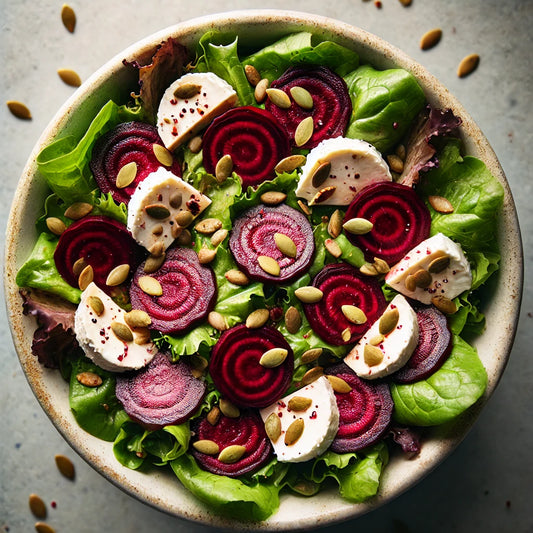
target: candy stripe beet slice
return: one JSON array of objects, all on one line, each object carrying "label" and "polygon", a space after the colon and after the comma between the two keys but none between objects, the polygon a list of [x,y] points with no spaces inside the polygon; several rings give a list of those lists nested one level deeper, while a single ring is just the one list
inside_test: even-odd
[{"label": "candy stripe beet slice", "polygon": [[290,155],[290,145],[288,136],[270,112],[262,109],[250,106],[244,106],[231,109],[215,119],[207,129],[203,137],[203,152],[204,164],[206,171],[214,175],[217,163],[223,156],[230,155],[233,162],[233,170],[241,177],[244,186],[255,186],[266,180],[276,177],[274,168],[280,160]]},{"label": "candy stripe beet slice", "polygon": [[311,94],[314,106],[310,109],[305,109],[293,101],[289,109],[283,109],[275,105],[271,100],[267,99],[265,106],[276,118],[288,133],[292,144],[295,145],[295,132],[298,125],[305,118],[312,116],[314,128],[312,136],[309,141],[301,147],[306,148],[312,148],[318,145],[323,139],[342,136],[345,132],[352,109],[352,105],[347,86],[343,79],[327,67],[294,67],[287,70],[279,79],[272,82],[271,87],[281,89],[290,96],[290,90],[294,87],[301,87],[305,89]]},{"label": "candy stripe beet slice", "polygon": [[[285,283],[295,279],[307,270],[312,260],[315,248],[312,227],[306,217],[298,211],[286,205],[271,207],[261,204],[246,211],[235,220],[229,243],[230,249],[240,268],[252,279],[266,282]],[[296,257],[291,257],[281,252],[275,242],[275,235],[278,233],[288,236],[296,244]],[[264,271],[257,259],[261,256],[265,256],[275,259],[280,267],[280,275],[274,275]]]},{"label": "candy stripe beet slice", "polygon": [[196,419],[192,422],[191,427],[194,437],[193,443],[199,440],[209,440],[218,444],[220,451],[232,445],[243,446],[247,449],[243,456],[235,462],[231,463],[219,460],[217,455],[208,455],[192,448],[192,454],[202,468],[214,474],[236,477],[253,471],[261,467],[269,460],[272,450],[272,446],[266,434],[262,420],[257,413],[250,411],[242,411],[238,418],[230,418],[222,415],[214,426],[205,419]]},{"label": "candy stripe beet slice", "polygon": [[[138,122],[130,122],[120,124],[105,134],[97,140],[94,146],[90,163],[90,168],[101,191],[105,193],[110,192],[117,203],[123,202],[127,203],[139,183],[149,174],[163,166],[156,157],[153,150],[153,144],[163,145],[156,128],[149,124]],[[120,188],[116,186],[116,178],[121,168],[130,162],[135,162],[137,166],[135,178],[130,185]],[[176,175],[181,176],[181,170],[179,162],[175,161],[169,169]]]},{"label": "candy stripe beet slice", "polygon": [[111,218],[104,216],[87,216],[71,224],[60,236],[54,255],[54,260],[59,273],[70,285],[77,287],[79,272],[74,274],[74,265],[80,258],[93,268],[94,276],[94,282],[103,290],[109,293],[110,287],[106,286],[106,280],[109,273],[118,265],[129,264],[132,271],[136,268],[142,257],[140,248],[128,232],[126,226]]},{"label": "candy stripe beet slice", "polygon": [[394,405],[387,382],[367,381],[360,378],[344,362],[326,369],[325,373],[341,378],[349,384],[352,390],[346,393],[335,392],[339,414],[339,428],[336,436],[330,448],[337,453],[355,452],[373,444],[382,438],[389,429]]},{"label": "candy stripe beet slice", "polygon": [[150,327],[155,329],[165,334],[174,333],[181,333],[205,319],[214,306],[216,300],[217,292],[215,276],[210,267],[200,264],[197,254],[190,248],[175,248],[168,250],[164,262],[158,270],[150,274],[150,278],[155,278],[162,288],[162,294],[158,296],[149,294],[142,289],[140,284],[145,282],[144,264],[141,264],[135,273],[130,288],[130,297],[133,308],[144,310],[150,315],[152,322]]},{"label": "candy stripe beet slice", "polygon": [[[222,395],[238,406],[260,408],[268,406],[281,397],[287,389],[291,381],[294,365],[294,361],[292,349],[281,334],[276,329],[266,326],[252,330],[243,325],[237,325],[223,333],[217,343],[213,348],[209,368],[210,374],[216,387]],[[287,356],[282,363],[274,367],[268,367],[260,364],[260,359],[264,353],[275,348],[280,348],[287,351]]]},{"label": "candy stripe beet slice", "polygon": [[[312,304],[304,304],[304,312],[313,330],[325,341],[334,345],[341,345],[353,343],[360,339],[368,329],[379,317],[385,309],[387,304],[379,283],[373,278],[363,276],[356,268],[344,263],[334,263],[325,266],[313,280],[312,285],[320,289],[323,293],[323,297],[319,302]],[[357,307],[365,313],[367,320],[361,324],[355,324],[349,321],[342,312],[342,305],[352,305]],[[348,328],[351,334],[350,339],[343,339],[342,334]]]},{"label": "candy stripe beet slice", "polygon": [[404,257],[406,253],[428,237],[430,229],[431,220],[429,211],[424,203],[412,188],[397,183],[385,182],[380,182],[364,188],[354,199],[346,211],[344,223],[353,218],[363,218],[373,223],[373,228],[369,233],[362,235],[357,235],[346,232],[348,239],[363,251],[368,262],[373,262],[375,257],[383,259],[391,266]]},{"label": "candy stripe beet slice", "polygon": [[440,368],[451,352],[452,346],[452,336],[447,321],[446,316],[434,307],[426,307],[416,311],[419,328],[419,337],[418,344],[407,363],[402,368],[392,375],[392,379],[399,383],[410,383],[426,378]]},{"label": "candy stripe beet slice", "polygon": [[171,362],[168,354],[159,352],[146,367],[133,374],[125,374],[117,375],[116,382],[116,395],[130,418],[150,430],[159,429],[167,425],[180,424],[186,420],[197,411],[203,399],[206,388],[205,382],[194,377],[189,366],[183,361],[176,363]]}]

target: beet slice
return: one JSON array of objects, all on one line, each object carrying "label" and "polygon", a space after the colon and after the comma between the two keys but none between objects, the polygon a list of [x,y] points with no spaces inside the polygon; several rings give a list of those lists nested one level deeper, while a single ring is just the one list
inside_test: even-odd
[{"label": "beet slice", "polygon": [[363,251],[367,261],[373,262],[375,257],[383,259],[391,266],[404,257],[407,252],[424,240],[429,237],[431,221],[429,210],[421,199],[412,188],[394,182],[380,182],[366,187],[357,194],[347,210],[344,218],[344,222],[354,218],[364,218],[373,223],[373,228],[369,233],[362,235],[356,235],[346,232],[348,239]]},{"label": "beet slice", "polygon": [[[93,148],[90,168],[101,191],[105,193],[110,192],[114,200],[119,203],[123,202],[127,204],[138,184],[149,174],[163,166],[156,157],[153,150],[153,144],[163,145],[156,128],[149,124],[133,121],[126,123],[121,123],[98,139]],[[137,166],[137,174],[132,183],[126,187],[120,189],[116,185],[116,178],[121,168],[131,162],[135,162]],[[173,164],[169,169],[177,176],[181,176],[181,168],[179,162],[175,160]]]},{"label": "beet slice", "polygon": [[[323,297],[319,302],[312,304],[304,304],[304,312],[312,328],[324,341],[337,346],[353,343],[360,339],[373,323],[379,318],[386,308],[387,304],[379,283],[376,279],[364,276],[356,268],[344,263],[333,263],[325,266],[315,277],[312,284],[323,292]],[[362,324],[354,324],[345,317],[342,311],[342,305],[353,305],[361,309],[367,317],[367,321]],[[349,327],[351,335],[350,339],[344,340],[341,333]]]},{"label": "beet slice", "polygon": [[355,452],[364,448],[380,440],[389,430],[394,405],[387,382],[369,381],[360,378],[344,362],[325,369],[326,374],[340,377],[351,386],[352,390],[346,393],[335,392],[339,414],[339,428],[336,436],[331,445],[331,450],[338,453]]},{"label": "beet slice", "polygon": [[251,106],[244,106],[231,109],[215,119],[204,133],[202,144],[203,148],[203,159],[205,168],[210,174],[214,174],[217,162],[223,155],[230,155],[233,162],[233,169],[241,178],[244,186],[255,186],[266,180],[274,178],[275,174],[274,168],[280,160],[290,155],[290,145],[288,136],[284,130],[269,111]]},{"label": "beet slice", "polygon": [[111,270],[120,264],[129,264],[131,272],[136,268],[142,257],[142,251],[127,230],[126,226],[111,218],[104,216],[86,216],[71,224],[60,236],[54,255],[54,260],[59,273],[71,286],[78,287],[78,276],[74,272],[74,264],[81,258],[94,269],[94,282],[103,290],[109,293],[112,289],[106,285],[106,279]]},{"label": "beet slice", "polygon": [[419,327],[419,337],[418,344],[410,358],[404,366],[391,376],[393,380],[399,383],[411,383],[426,378],[440,368],[451,352],[452,346],[452,335],[445,315],[437,309],[433,307],[425,307],[417,310],[416,314]]},{"label": "beet slice", "polygon": [[192,422],[191,427],[194,437],[193,443],[197,440],[210,440],[218,444],[220,450],[232,445],[244,446],[247,450],[240,459],[233,463],[221,462],[216,455],[209,455],[200,452],[193,447],[191,451],[201,468],[215,474],[231,477],[236,477],[256,470],[265,464],[270,458],[272,451],[272,446],[266,434],[263,423],[259,415],[253,411],[241,411],[239,418],[230,418],[222,415],[215,425],[210,424],[206,418],[196,419]]},{"label": "beet slice", "polygon": [[313,101],[313,109],[305,109],[293,101],[289,109],[282,109],[267,99],[265,106],[276,118],[289,135],[292,145],[295,146],[295,132],[299,122],[312,115],[314,127],[313,133],[309,141],[301,147],[310,149],[316,146],[324,139],[341,136],[345,133],[352,110],[352,105],[347,86],[343,79],[330,69],[323,66],[290,68],[278,79],[272,82],[271,87],[279,89],[290,95],[291,87],[301,87],[305,89],[311,94]]},{"label": "beet slice", "polygon": [[[261,204],[247,210],[235,220],[229,242],[230,249],[240,268],[252,279],[264,282],[286,283],[295,279],[308,269],[312,260],[315,249],[312,226],[302,213],[286,205],[272,207]],[[282,253],[278,248],[274,239],[277,232],[289,236],[296,245],[296,257],[292,258]],[[280,267],[280,273],[277,277],[263,270],[258,261],[258,256],[267,256],[276,260]]]},{"label": "beet slice", "polygon": [[140,286],[140,279],[147,274],[144,271],[144,263],[140,265],[134,275],[130,288],[130,298],[133,309],[140,309],[146,311],[152,319],[151,327],[164,334],[184,332],[193,326],[204,320],[215,305],[217,295],[216,278],[210,267],[200,264],[197,254],[190,248],[174,248],[167,250],[164,262],[158,270],[149,275],[160,283],[162,290],[162,296],[153,296],[143,291]]},{"label": "beet slice", "polygon": [[117,375],[116,382],[116,395],[130,418],[149,430],[156,430],[168,425],[179,424],[186,420],[197,411],[203,399],[206,388],[205,382],[194,377],[188,364],[182,360],[177,363],[172,363],[167,353],[159,352],[146,367],[135,373]]},{"label": "beet slice", "polygon": [[[234,327],[224,332],[212,350],[209,371],[215,385],[222,395],[238,406],[261,408],[268,406],[281,397],[287,389],[291,381],[294,365],[293,351],[281,333],[272,327],[266,326],[255,329],[251,329],[242,324]],[[281,348],[287,350],[287,355],[284,361],[278,366],[270,368],[261,365],[259,361],[264,353],[274,348]]]}]

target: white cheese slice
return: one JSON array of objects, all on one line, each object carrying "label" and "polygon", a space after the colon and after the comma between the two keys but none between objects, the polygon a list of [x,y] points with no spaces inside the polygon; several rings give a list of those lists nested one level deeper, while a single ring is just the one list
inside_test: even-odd
[{"label": "white cheese slice", "polygon": [[[309,385],[285,397],[268,407],[261,410],[261,416],[264,422],[273,412],[278,416],[281,422],[281,435],[273,443],[274,451],[279,461],[284,462],[303,462],[316,457],[325,452],[333,440],[338,430],[339,420],[339,414],[335,395],[327,377],[322,376]],[[288,427],[297,419],[303,419],[303,432],[297,441],[289,445],[285,444],[285,435]],[[311,404],[305,411],[290,411],[289,406],[290,399],[296,397],[302,397],[312,399]]]},{"label": "white cheese slice", "polygon": [[[416,313],[402,295],[396,295],[383,314],[394,309],[398,309],[399,315],[398,322],[392,331],[385,335],[380,335],[380,318],[375,322],[345,358],[344,362],[353,369],[358,376],[367,379],[374,379],[391,374],[406,364],[418,344],[419,328]],[[383,355],[382,361],[378,364],[370,365],[365,360],[365,347],[369,344],[373,345],[380,350]],[[379,343],[375,339],[382,339]]]},{"label": "white cheese slice", "polygon": [[[296,193],[298,197],[306,198],[311,206],[316,194],[322,189],[329,187],[335,187],[334,192],[325,200],[321,201],[319,205],[349,205],[357,193],[365,187],[376,182],[392,180],[388,165],[377,150],[370,144],[362,140],[338,137],[324,140],[310,151],[303,167]],[[331,166],[328,177],[321,184],[313,183],[313,177],[317,168],[325,162],[329,162]]]},{"label": "white cheese slice", "polygon": [[[208,125],[213,119],[236,105],[238,101],[238,97],[231,85],[213,73],[191,73],[183,76],[171,84],[166,90],[160,102],[157,117],[158,134],[169,151],[175,150],[181,143],[186,142],[202,129]],[[200,89],[198,93],[191,97],[185,99],[176,97],[174,93],[179,86],[185,84],[196,84]]]},{"label": "white cheese slice", "polygon": [[[469,263],[464,254],[460,245],[456,243],[442,233],[438,233],[422,242],[406,254],[387,274],[385,280],[392,288],[408,297],[429,305],[433,297],[440,295],[452,299],[472,287],[472,276]],[[408,290],[405,284],[407,277],[414,274],[420,270],[428,270],[433,261],[440,257],[449,257],[449,265],[444,269],[431,275],[431,284],[424,288],[416,287],[414,291]]]},{"label": "white cheese slice", "polygon": [[[149,363],[157,352],[156,346],[151,342],[139,345],[134,342],[126,342],[118,338],[111,329],[111,322],[116,321],[124,324],[124,311],[103,291],[93,282],[82,292],[81,300],[75,313],[74,331],[78,342],[88,358],[92,360],[96,365],[108,371],[119,372],[139,369]],[[104,305],[104,312],[99,316],[95,313],[89,302],[89,297],[98,297]]]},{"label": "white cheese slice", "polygon": [[[131,197],[128,206],[128,212],[127,227],[136,241],[150,251],[156,243],[161,242],[164,251],[174,240],[173,226],[177,224],[175,217],[182,211],[190,211],[194,218],[206,208],[212,202],[209,198],[165,168],[161,167],[156,171],[150,174],[139,184]],[[164,205],[168,210],[169,215],[164,218],[155,218],[146,211],[146,207],[157,204]],[[181,198],[179,203],[175,203],[176,197]]]}]

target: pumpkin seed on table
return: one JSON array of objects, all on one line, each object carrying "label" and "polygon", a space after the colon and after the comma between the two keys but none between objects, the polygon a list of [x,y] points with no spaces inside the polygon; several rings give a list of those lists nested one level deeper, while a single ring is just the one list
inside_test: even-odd
[{"label": "pumpkin seed on table", "polygon": [[7,100],[6,104],[11,114],[17,118],[24,120],[31,120],[32,116],[30,110],[24,103],[17,101],[11,100]]},{"label": "pumpkin seed on table", "polygon": [[81,79],[77,72],[71,69],[65,68],[59,68],[57,72],[61,80],[66,84],[73,87],[77,87],[81,86]]},{"label": "pumpkin seed on table", "polygon": [[470,54],[463,58],[459,64],[457,71],[458,77],[463,78],[469,75],[476,70],[479,64],[480,60],[480,56],[477,54]]},{"label": "pumpkin seed on table", "polygon": [[438,44],[441,39],[442,35],[442,30],[439,28],[434,28],[434,29],[427,31],[422,37],[420,41],[420,48],[423,50],[428,50],[432,48]]},{"label": "pumpkin seed on table", "polygon": [[44,522],[36,522],[35,525],[35,530],[39,533],[55,533],[55,529],[53,528],[48,524]]},{"label": "pumpkin seed on table", "polygon": [[74,32],[76,24],[76,17],[75,12],[71,6],[67,4],[63,4],[61,12],[61,16],[62,22],[65,27],[70,33]]},{"label": "pumpkin seed on table", "polygon": [[157,143],[153,143],[152,148],[153,152],[156,158],[162,165],[167,167],[171,167],[174,161],[172,155],[166,147]]},{"label": "pumpkin seed on table", "polygon": [[55,462],[58,469],[61,474],[65,477],[72,480],[75,476],[75,469],[74,465],[70,459],[64,455],[58,453],[55,457]]},{"label": "pumpkin seed on table", "polygon": [[43,500],[36,494],[32,493],[29,497],[29,501],[28,501],[30,509],[32,513],[36,518],[40,518],[42,519],[46,518],[47,513],[46,506]]}]

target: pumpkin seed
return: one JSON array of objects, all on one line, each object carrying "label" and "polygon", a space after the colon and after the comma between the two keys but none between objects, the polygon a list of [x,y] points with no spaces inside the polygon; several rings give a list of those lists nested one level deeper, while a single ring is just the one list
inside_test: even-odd
[{"label": "pumpkin seed", "polygon": [[74,11],[72,7],[67,4],[63,4],[61,12],[61,17],[63,24],[67,30],[71,33],[73,33],[75,28],[76,22],[76,16]]},{"label": "pumpkin seed", "polygon": [[151,255],[146,259],[143,269],[144,272],[148,274],[157,271],[165,260],[165,254],[156,257]]},{"label": "pumpkin seed", "polygon": [[385,312],[380,319],[379,324],[379,333],[384,336],[388,334],[393,331],[396,327],[398,323],[399,319],[399,312],[398,308],[393,308],[395,309],[390,309]]},{"label": "pumpkin seed", "polygon": [[351,234],[360,235],[366,234],[370,232],[373,227],[373,223],[367,219],[361,218],[352,218],[343,224],[344,230]]},{"label": "pumpkin seed", "polygon": [[111,329],[117,338],[122,341],[127,342],[133,342],[133,334],[130,328],[125,324],[121,322],[115,321],[111,321]]},{"label": "pumpkin seed", "polygon": [[8,100],[6,104],[10,112],[17,118],[25,120],[31,120],[32,117],[29,108],[23,103],[18,101]]},{"label": "pumpkin seed", "polygon": [[267,205],[277,205],[283,202],[287,197],[285,193],[278,191],[267,191],[260,196],[261,202]]},{"label": "pumpkin seed", "polygon": [[219,445],[215,442],[207,439],[202,439],[204,440],[199,440],[192,443],[193,447],[199,452],[208,455],[217,455],[220,451]]},{"label": "pumpkin seed", "polygon": [[135,180],[137,173],[138,168],[136,161],[131,161],[120,168],[119,172],[117,174],[115,182],[117,188],[124,188],[128,186]]},{"label": "pumpkin seed", "polygon": [[34,494],[30,494],[29,499],[29,506],[32,513],[36,518],[40,518],[42,519],[46,518],[47,513],[46,506],[44,502],[38,495]]},{"label": "pumpkin seed", "polygon": [[439,28],[434,28],[434,29],[427,31],[422,37],[420,41],[420,48],[423,50],[427,50],[437,45],[441,39],[442,35],[442,30]]},{"label": "pumpkin seed", "polygon": [[224,316],[218,312],[212,310],[208,315],[208,323],[214,328],[220,331],[224,331],[228,329],[228,325]]},{"label": "pumpkin seed", "polygon": [[450,257],[447,255],[443,255],[432,260],[428,266],[428,272],[433,274],[434,273],[440,273],[448,267],[450,263]]},{"label": "pumpkin seed", "polygon": [[378,274],[385,274],[389,272],[390,270],[388,263],[384,260],[380,258],[374,258],[374,262],[373,265],[376,270]]},{"label": "pumpkin seed", "polygon": [[316,303],[320,301],[323,296],[323,292],[319,289],[315,287],[311,286],[305,286],[299,288],[295,290],[295,295],[298,299],[304,303]]},{"label": "pumpkin seed", "polygon": [[206,370],[208,366],[208,362],[206,358],[202,356],[196,355],[192,355],[189,359],[191,366],[191,368],[197,370],[202,371],[202,372]]},{"label": "pumpkin seed", "polygon": [[222,227],[222,223],[219,219],[215,218],[205,218],[195,225],[195,230],[199,233],[206,235],[211,235]]},{"label": "pumpkin seed", "polygon": [[253,329],[261,327],[268,321],[269,317],[269,309],[257,309],[249,314],[246,320],[246,326],[251,329]]},{"label": "pumpkin seed", "polygon": [[457,307],[455,303],[450,299],[442,295],[438,295],[433,297],[431,301],[434,306],[439,310],[444,313],[449,315],[453,314],[457,311]]},{"label": "pumpkin seed", "polygon": [[370,276],[377,276],[378,274],[377,268],[372,264],[370,263],[365,263],[359,269],[362,274]]},{"label": "pumpkin seed", "polygon": [[327,230],[330,236],[335,239],[341,234],[342,230],[342,223],[343,217],[341,211],[337,209],[333,213],[330,218],[328,223]]},{"label": "pumpkin seed", "polygon": [[136,328],[134,334],[134,343],[138,345],[143,345],[148,343],[151,342],[151,334],[149,329],[147,328]]},{"label": "pumpkin seed", "polygon": [[302,324],[302,318],[297,308],[292,306],[287,309],[285,316],[285,322],[288,332],[292,334],[296,334],[299,330]]},{"label": "pumpkin seed", "polygon": [[102,378],[97,374],[93,372],[81,372],[76,375],[77,381],[83,385],[89,387],[96,387],[100,386],[103,382]]},{"label": "pumpkin seed", "polygon": [[56,217],[47,217],[46,220],[46,224],[49,230],[54,234],[59,236],[60,235],[66,230],[66,226],[65,224],[60,218]]},{"label": "pumpkin seed", "polygon": [[206,264],[210,263],[215,259],[216,255],[216,249],[211,249],[203,247],[198,251],[198,257],[200,264]]},{"label": "pumpkin seed", "polygon": [[35,525],[35,530],[39,533],[55,533],[55,529],[51,527],[51,526],[44,522],[36,522]]},{"label": "pumpkin seed", "polygon": [[282,429],[280,417],[274,412],[266,418],[265,423],[265,431],[270,440],[274,443],[277,441],[281,434],[281,429]]},{"label": "pumpkin seed", "polygon": [[231,283],[240,286],[244,286],[249,284],[250,282],[249,278],[247,277],[245,273],[239,270],[235,269],[229,269],[225,274],[226,279]]},{"label": "pumpkin seed", "polygon": [[[178,191],[175,191],[170,194],[169,199],[169,205],[174,209],[178,209],[181,205],[183,200],[182,193]],[[186,213],[190,211],[185,210],[183,211],[180,212]],[[192,218],[192,213],[191,216]]]},{"label": "pumpkin seed", "polygon": [[81,272],[78,278],[78,286],[82,291],[85,290],[94,279],[94,271],[91,265],[87,265]]},{"label": "pumpkin seed", "polygon": [[220,418],[221,414],[221,412],[218,406],[213,406],[206,416],[207,421],[210,425],[215,426],[218,422]]},{"label": "pumpkin seed", "polygon": [[323,188],[315,194],[315,195],[309,203],[310,206],[321,203],[325,201],[331,197],[334,193],[336,189],[336,186],[330,186]]},{"label": "pumpkin seed", "polygon": [[233,170],[233,161],[231,155],[227,154],[219,159],[216,165],[215,170],[215,178],[218,183],[222,183],[232,174]]},{"label": "pumpkin seed", "polygon": [[72,267],[73,274],[78,277],[82,271],[87,265],[85,258],[82,257],[77,260],[74,263]]},{"label": "pumpkin seed", "polygon": [[285,435],[284,441],[285,445],[289,446],[295,444],[299,439],[303,433],[304,427],[305,426],[303,418],[298,418],[291,423],[287,429]]},{"label": "pumpkin seed", "polygon": [[164,242],[157,240],[148,250],[152,256],[157,257],[161,256],[165,251]]},{"label": "pumpkin seed", "polygon": [[287,109],[291,107],[291,102],[289,96],[283,90],[275,88],[266,88],[266,93],[271,102],[276,106],[282,109]]},{"label": "pumpkin seed", "polygon": [[260,365],[266,368],[274,368],[280,366],[285,360],[288,354],[287,350],[283,348],[273,348],[263,353],[259,361]]},{"label": "pumpkin seed", "polygon": [[179,232],[179,235],[175,238],[177,238],[177,244],[181,245],[182,246],[190,246],[192,243],[192,237],[191,233],[188,229],[184,229]]},{"label": "pumpkin seed", "polygon": [[289,173],[300,167],[305,163],[306,159],[304,155],[297,154],[286,157],[277,163],[275,167],[275,171],[280,174],[285,172]]},{"label": "pumpkin seed", "polygon": [[231,402],[225,398],[221,398],[219,402],[219,406],[221,413],[225,416],[229,418],[238,418],[240,415],[240,409]]},{"label": "pumpkin seed", "polygon": [[153,152],[156,158],[163,166],[170,167],[172,166],[174,161],[172,155],[166,147],[157,143],[153,143],[152,148]]},{"label": "pumpkin seed", "polygon": [[349,342],[351,338],[352,334],[350,328],[348,327],[349,328],[345,328],[341,333],[341,337],[344,342]]},{"label": "pumpkin seed", "polygon": [[175,222],[181,227],[186,227],[190,225],[194,218],[193,213],[188,210],[183,210],[176,214],[174,218]]},{"label": "pumpkin seed", "polygon": [[132,309],[132,310],[124,314],[124,319],[126,323],[129,327],[133,329],[147,327],[152,323],[151,318],[147,312],[143,310],[137,309]]},{"label": "pumpkin seed", "polygon": [[194,137],[189,141],[188,146],[189,150],[194,154],[199,153],[202,148],[202,137],[198,135]]},{"label": "pumpkin seed", "polygon": [[178,224],[177,223],[171,225],[171,235],[173,239],[176,239],[180,237],[183,232],[183,228]]},{"label": "pumpkin seed", "polygon": [[216,247],[224,241],[228,235],[228,230],[223,228],[221,229],[216,231],[211,237],[211,242],[212,246]]},{"label": "pumpkin seed", "polygon": [[301,208],[302,212],[308,216],[312,215],[311,214],[311,211],[307,205],[301,200],[298,200],[298,206]]},{"label": "pumpkin seed", "polygon": [[257,259],[259,265],[264,272],[273,276],[280,276],[280,265],[275,259],[268,256],[261,255],[257,257]]},{"label": "pumpkin seed", "polygon": [[432,276],[428,271],[423,269],[420,269],[413,274],[414,281],[417,287],[422,288],[426,288],[431,285],[432,280]]},{"label": "pumpkin seed", "polygon": [[406,7],[411,5],[412,1],[413,0],[399,0],[402,5]]},{"label": "pumpkin seed", "polygon": [[201,89],[201,86],[191,82],[185,82],[178,85],[174,91],[174,96],[179,99],[189,99],[200,93]]},{"label": "pumpkin seed", "polygon": [[97,296],[92,295],[88,297],[88,303],[91,308],[95,313],[97,316],[101,316],[103,314],[104,310],[104,305],[101,299]]},{"label": "pumpkin seed", "polygon": [[308,385],[316,380],[324,374],[323,368],[319,366],[317,366],[310,369],[305,373],[300,382],[302,386],[304,386]]},{"label": "pumpkin seed", "polygon": [[331,385],[334,391],[338,393],[347,393],[351,391],[352,387],[343,379],[333,375],[328,375],[327,378]]},{"label": "pumpkin seed", "polygon": [[295,243],[290,237],[285,234],[281,233],[274,233],[274,239],[275,243],[279,251],[285,255],[291,258],[296,258],[297,254],[297,248]]},{"label": "pumpkin seed", "polygon": [[138,280],[139,287],[147,294],[153,296],[161,296],[163,293],[162,287],[160,283],[157,279],[150,276],[141,276]]},{"label": "pumpkin seed", "polygon": [[308,110],[312,109],[314,104],[312,96],[306,88],[299,86],[294,86],[290,88],[290,92],[294,102],[302,108]]},{"label": "pumpkin seed", "polygon": [[167,206],[163,204],[149,204],[144,207],[146,214],[152,218],[159,220],[165,219],[170,216],[170,212]]},{"label": "pumpkin seed", "polygon": [[78,220],[89,214],[93,210],[93,206],[91,204],[84,202],[75,202],[66,209],[64,213],[64,216],[72,220]]},{"label": "pumpkin seed", "polygon": [[405,145],[401,144],[399,144],[396,149],[395,152],[398,157],[403,161],[405,160],[406,156],[406,150]]},{"label": "pumpkin seed", "polygon": [[331,161],[325,161],[320,163],[314,170],[312,174],[312,187],[319,189],[329,176],[331,169]]},{"label": "pumpkin seed", "polygon": [[262,103],[265,99],[267,95],[267,89],[269,85],[269,80],[265,78],[262,78],[257,84],[254,91],[254,96],[256,100],[258,103]]},{"label": "pumpkin seed", "polygon": [[342,253],[342,249],[340,247],[337,242],[331,239],[326,239],[324,243],[326,249],[333,257],[337,258],[341,257]]},{"label": "pumpkin seed", "polygon": [[385,337],[381,334],[379,334],[369,339],[369,344],[375,346],[377,346],[383,342]]},{"label": "pumpkin seed", "polygon": [[383,361],[384,355],[382,351],[376,346],[370,344],[366,344],[364,348],[364,359],[365,363],[369,366],[375,366],[379,364]]},{"label": "pumpkin seed", "polygon": [[395,154],[392,154],[387,156],[387,161],[391,170],[396,173],[400,174],[403,172],[404,168],[404,164],[402,160],[399,156]]},{"label": "pumpkin seed", "polygon": [[290,398],[287,404],[288,408],[292,411],[300,412],[301,411],[306,411],[312,404],[312,399],[307,397],[299,396],[294,396]]},{"label": "pumpkin seed", "polygon": [[302,364],[307,364],[312,362],[316,360],[321,356],[323,352],[323,348],[313,348],[304,352],[301,356],[301,360]]},{"label": "pumpkin seed", "polygon": [[297,147],[300,147],[306,144],[311,138],[313,134],[314,130],[314,126],[313,117],[309,116],[299,122],[294,134],[294,140]]},{"label": "pumpkin seed", "polygon": [[129,274],[130,268],[129,264],[121,264],[112,269],[109,273],[106,279],[106,286],[117,286],[123,283],[127,278]]},{"label": "pumpkin seed", "polygon": [[473,72],[477,68],[479,64],[480,58],[478,54],[470,54],[463,58],[460,63],[458,67],[457,73],[458,77],[462,78],[467,76]]},{"label": "pumpkin seed", "polygon": [[341,310],[343,314],[351,323],[359,325],[367,322],[367,317],[363,310],[353,305],[342,305]]},{"label": "pumpkin seed", "polygon": [[219,453],[218,458],[219,461],[226,464],[232,464],[238,462],[246,452],[246,447],[239,445],[230,445],[225,448]]},{"label": "pumpkin seed", "polygon": [[64,455],[58,453],[55,457],[55,462],[58,469],[61,474],[65,477],[69,479],[74,479],[75,475],[75,470],[74,465],[70,459]]},{"label": "pumpkin seed", "polygon": [[439,213],[448,214],[453,212],[454,208],[450,201],[446,198],[441,196],[432,195],[427,198],[432,208]]},{"label": "pumpkin seed", "polygon": [[74,70],[65,68],[57,69],[57,72],[61,80],[66,84],[73,87],[79,87],[82,83],[79,75]]},{"label": "pumpkin seed", "polygon": [[261,76],[259,72],[255,66],[248,64],[244,66],[244,68],[245,74],[248,81],[253,87],[256,87],[257,85],[261,80]]}]

